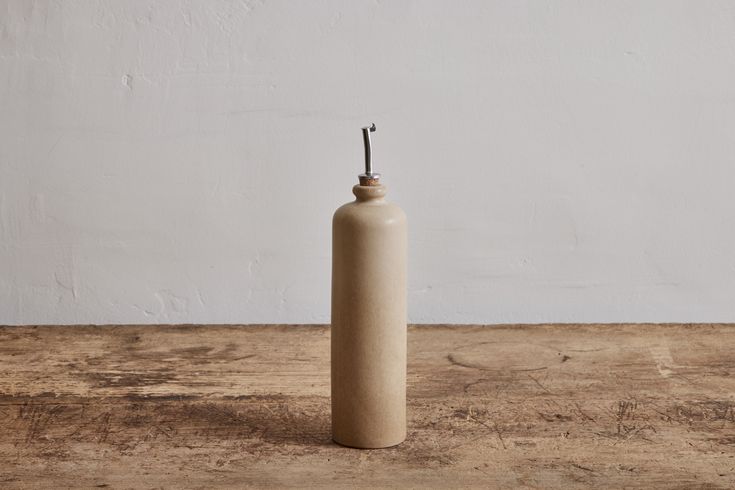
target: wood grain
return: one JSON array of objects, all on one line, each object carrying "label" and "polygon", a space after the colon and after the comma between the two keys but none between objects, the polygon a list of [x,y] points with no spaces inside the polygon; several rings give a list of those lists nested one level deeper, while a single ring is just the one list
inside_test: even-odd
[{"label": "wood grain", "polygon": [[409,438],[399,447],[380,450],[343,449],[329,440],[329,328],[322,326],[107,326],[0,327],[0,488],[110,487],[121,488],[303,487],[307,486],[433,488],[565,488],[610,487],[731,488],[735,486],[735,325],[667,325],[414,326],[409,329]]}]

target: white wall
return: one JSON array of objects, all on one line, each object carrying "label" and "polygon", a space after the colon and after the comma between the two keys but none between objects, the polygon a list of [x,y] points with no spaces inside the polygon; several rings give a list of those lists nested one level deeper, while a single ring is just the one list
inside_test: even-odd
[{"label": "white wall", "polygon": [[411,322],[493,323],[497,322],[734,321],[735,312],[735,3],[730,1],[303,1],[5,1],[0,2],[0,323],[78,323],[329,322],[331,213],[347,199],[362,165],[361,125],[375,121],[374,154],[392,198],[406,209],[410,224],[409,305]]}]

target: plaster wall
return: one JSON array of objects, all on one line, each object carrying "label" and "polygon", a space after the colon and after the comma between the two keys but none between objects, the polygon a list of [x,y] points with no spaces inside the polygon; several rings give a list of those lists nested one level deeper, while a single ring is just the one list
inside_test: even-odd
[{"label": "plaster wall", "polygon": [[735,312],[735,3],[726,1],[243,1],[51,1],[5,0],[0,3],[0,324],[72,323],[327,323],[329,316],[331,214],[348,199],[362,165],[361,126],[375,121],[374,162],[389,189],[389,198],[401,205],[409,216],[409,321],[422,323],[734,321]]}]

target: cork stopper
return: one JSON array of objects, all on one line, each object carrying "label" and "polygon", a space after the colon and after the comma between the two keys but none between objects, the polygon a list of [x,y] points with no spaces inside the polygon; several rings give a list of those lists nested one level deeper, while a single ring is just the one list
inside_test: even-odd
[{"label": "cork stopper", "polygon": [[371,143],[370,133],[376,131],[376,127],[374,123],[369,126],[362,128],[363,139],[365,150],[365,173],[359,175],[358,177],[361,186],[375,186],[380,185],[380,174],[372,172],[372,166]]},{"label": "cork stopper", "polygon": [[380,185],[379,177],[381,177],[377,174],[374,174],[374,176],[370,177],[362,174],[358,176],[360,185],[363,186],[375,186]]}]

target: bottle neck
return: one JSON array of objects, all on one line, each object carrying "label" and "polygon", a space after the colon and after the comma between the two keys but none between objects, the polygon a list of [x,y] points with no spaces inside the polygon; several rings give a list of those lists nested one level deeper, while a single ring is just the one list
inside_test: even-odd
[{"label": "bottle neck", "polygon": [[386,187],[381,184],[371,185],[367,186],[361,185],[355,185],[352,190],[357,202],[378,202],[383,201],[387,191]]}]

